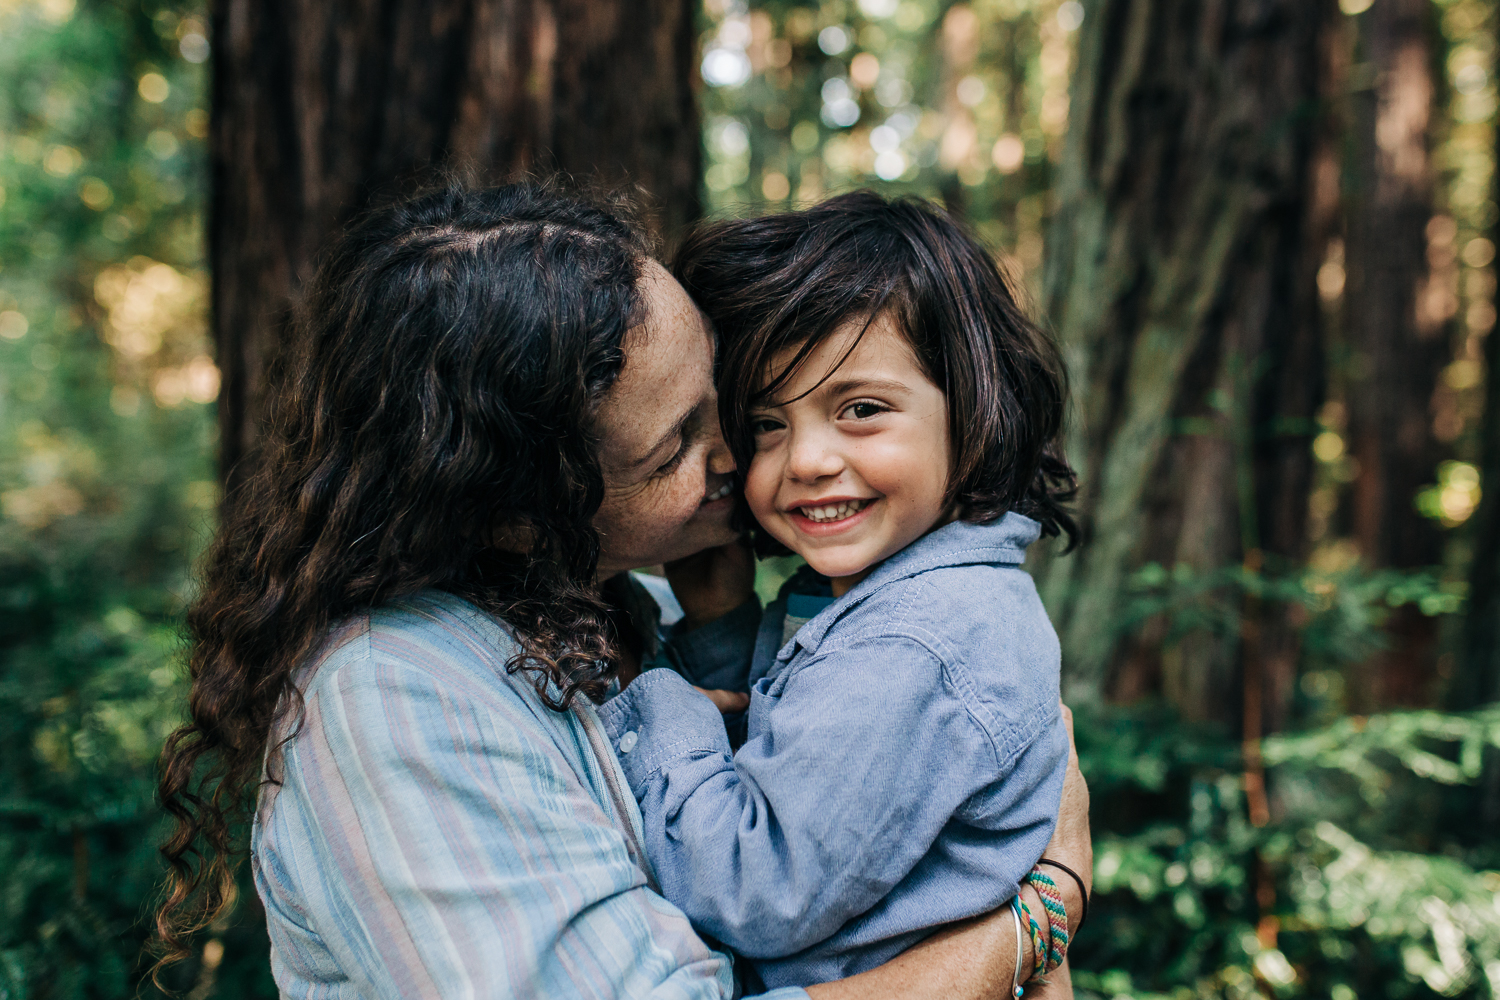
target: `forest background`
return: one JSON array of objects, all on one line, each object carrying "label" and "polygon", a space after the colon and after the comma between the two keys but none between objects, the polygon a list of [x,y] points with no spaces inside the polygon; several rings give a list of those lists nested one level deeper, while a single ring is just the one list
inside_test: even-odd
[{"label": "forest background", "polygon": [[[765,0],[533,2],[406,0],[365,8],[228,0],[210,10],[171,0],[0,0],[0,999],[136,996],[159,867],[154,757],[184,708],[181,614],[228,478],[254,459],[254,423],[289,301],[325,235],[365,201],[433,163],[627,174],[654,195],[666,243],[696,215],[775,211],[856,186],[934,198],[975,227],[1064,346],[1077,396],[1068,453],[1083,475],[1081,551],[1040,551],[1031,564],[1065,646],[1065,682],[1094,799],[1097,899],[1074,956],[1079,995],[1107,997],[1500,997],[1500,393],[1485,393],[1496,362],[1496,6],[1492,0]],[[274,997],[259,906],[246,884],[233,914],[205,932],[172,983],[193,997]],[[766,563],[759,584],[769,591],[790,567]]]}]

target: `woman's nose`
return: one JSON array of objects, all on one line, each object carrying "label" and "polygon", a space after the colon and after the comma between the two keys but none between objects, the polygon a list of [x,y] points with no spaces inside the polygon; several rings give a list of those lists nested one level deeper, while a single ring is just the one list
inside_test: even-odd
[{"label": "woman's nose", "polygon": [[715,420],[712,431],[713,437],[709,443],[708,460],[708,469],[711,474],[720,475],[726,475],[735,471],[736,465],[734,458],[724,439],[716,421]]}]

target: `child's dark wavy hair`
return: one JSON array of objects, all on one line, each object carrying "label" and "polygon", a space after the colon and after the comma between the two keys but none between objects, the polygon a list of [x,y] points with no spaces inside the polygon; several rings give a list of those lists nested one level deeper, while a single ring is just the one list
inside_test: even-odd
[{"label": "child's dark wavy hair", "polygon": [[[779,392],[816,347],[850,319],[868,324],[888,310],[910,343],[925,374],[946,394],[953,454],[946,499],[968,521],[985,524],[1012,510],[1039,521],[1046,536],[1067,535],[1070,549],[1077,539],[1077,527],[1066,506],[1076,491],[1076,478],[1058,445],[1067,403],[1067,378],[1057,349],[1052,340],[1025,317],[989,252],[943,211],[918,199],[889,200],[863,190],[831,198],[810,209],[756,218],[705,223],[692,231],[676,253],[675,274],[708,315],[719,336],[719,409],[725,437],[740,469],[747,469],[755,448],[748,414],[754,406]],[[793,349],[792,363],[766,382],[773,357]],[[764,554],[779,550],[764,532],[757,532],[757,548]]]},{"label": "child's dark wavy hair", "polygon": [[[260,784],[263,761],[273,781],[278,771],[267,743],[301,710],[295,672],[318,648],[337,621],[429,587],[459,595],[511,623],[521,647],[507,668],[525,673],[551,708],[563,709],[578,695],[598,697],[616,670],[613,628],[593,581],[601,546],[591,523],[605,492],[592,424],[598,405],[623,368],[625,333],[644,318],[639,283],[651,247],[619,211],[538,182],[479,189],[455,183],[372,210],[343,233],[327,253],[299,311],[294,350],[277,377],[263,451],[254,473],[229,501],[186,621],[191,639],[189,721],[168,739],[161,761],[159,800],[175,822],[162,850],[169,867],[168,891],[157,913],[158,968],[184,956],[187,937],[227,908],[231,897],[238,828]],[[530,555],[511,554],[496,542],[507,534],[531,541]]]}]

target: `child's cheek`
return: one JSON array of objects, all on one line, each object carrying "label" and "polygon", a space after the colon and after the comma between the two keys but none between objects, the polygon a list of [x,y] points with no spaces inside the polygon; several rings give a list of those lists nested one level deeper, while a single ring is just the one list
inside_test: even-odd
[{"label": "child's cheek", "polygon": [[747,503],[756,519],[764,526],[768,526],[770,519],[775,515],[775,499],[779,479],[772,467],[773,463],[768,455],[763,452],[757,454],[752,460],[745,476],[744,492]]}]

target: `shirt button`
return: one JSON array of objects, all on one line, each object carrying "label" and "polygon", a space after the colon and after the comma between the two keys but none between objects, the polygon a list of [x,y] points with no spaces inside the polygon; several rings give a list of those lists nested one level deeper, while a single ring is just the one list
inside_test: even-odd
[{"label": "shirt button", "polygon": [[621,738],[619,744],[619,749],[621,753],[630,753],[638,743],[639,737],[637,731],[627,731]]}]

